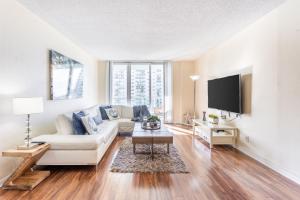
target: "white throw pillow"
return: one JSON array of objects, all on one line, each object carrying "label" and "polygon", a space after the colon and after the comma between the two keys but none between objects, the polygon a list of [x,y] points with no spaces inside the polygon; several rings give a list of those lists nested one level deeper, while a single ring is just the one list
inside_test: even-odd
[{"label": "white throw pillow", "polygon": [[99,128],[95,122],[92,117],[89,116],[85,116],[81,118],[82,122],[86,129],[89,135],[93,135],[98,133],[99,129]]},{"label": "white throw pillow", "polygon": [[106,113],[109,118],[109,120],[113,120],[121,118],[120,117],[118,111],[114,108],[107,108],[109,109],[105,109]]}]

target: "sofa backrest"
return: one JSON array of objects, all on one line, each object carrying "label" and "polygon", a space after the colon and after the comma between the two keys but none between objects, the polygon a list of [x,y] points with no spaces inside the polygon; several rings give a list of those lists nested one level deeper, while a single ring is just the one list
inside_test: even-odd
[{"label": "sofa backrest", "polygon": [[[74,112],[76,113],[82,111],[80,110],[76,110],[76,111],[66,113],[58,115],[56,118],[55,123],[58,134],[69,135],[74,134],[74,131],[72,121],[73,114]],[[94,109],[95,111],[100,113],[98,106],[93,106],[82,110],[85,113],[89,113],[93,112]],[[98,111],[97,109],[98,107]]]},{"label": "sofa backrest", "polygon": [[120,118],[124,118],[131,119],[133,118],[133,108],[132,106],[118,105],[112,105],[112,107],[116,109],[118,112],[120,116]]},{"label": "sofa backrest", "polygon": [[[67,113],[58,115],[55,121],[55,123],[58,134],[62,134],[67,135],[74,134],[72,122],[72,118],[73,112],[71,112]],[[133,110],[132,106],[116,105],[111,106],[116,109],[118,112],[120,116],[120,118],[124,118],[131,119],[133,118]],[[92,108],[95,108],[95,106],[94,106],[87,108],[82,110],[82,111],[89,110]],[[78,112],[81,110],[76,110],[78,111],[74,111],[74,112]],[[100,106],[99,104],[98,108]]]},{"label": "sofa backrest", "polygon": [[131,106],[122,106],[122,118],[132,119],[133,117],[133,107]]}]

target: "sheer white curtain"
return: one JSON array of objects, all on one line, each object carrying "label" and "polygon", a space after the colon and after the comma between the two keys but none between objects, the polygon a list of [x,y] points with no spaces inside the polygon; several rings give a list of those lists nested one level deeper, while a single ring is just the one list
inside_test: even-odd
[{"label": "sheer white curtain", "polygon": [[172,108],[173,108],[172,102],[173,96],[172,92],[173,90],[173,77],[172,73],[173,69],[172,68],[172,64],[169,62],[167,62],[164,67],[165,67],[164,72],[165,77],[164,80],[165,82],[164,87],[165,85],[164,103],[165,107],[164,108],[164,122],[167,123],[172,123],[173,119],[173,112]]}]

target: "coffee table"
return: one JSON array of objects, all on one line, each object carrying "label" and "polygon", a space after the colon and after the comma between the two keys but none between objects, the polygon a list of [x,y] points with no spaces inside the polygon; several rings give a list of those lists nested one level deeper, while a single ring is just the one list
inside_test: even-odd
[{"label": "coffee table", "polygon": [[136,153],[136,144],[147,144],[151,145],[151,157],[153,160],[154,156],[154,144],[166,144],[167,146],[167,153],[169,153],[169,144],[173,144],[173,134],[168,131],[168,129],[162,126],[161,129],[155,130],[145,130],[141,128],[141,124],[137,123],[135,126],[132,136],[133,150],[134,153]]}]

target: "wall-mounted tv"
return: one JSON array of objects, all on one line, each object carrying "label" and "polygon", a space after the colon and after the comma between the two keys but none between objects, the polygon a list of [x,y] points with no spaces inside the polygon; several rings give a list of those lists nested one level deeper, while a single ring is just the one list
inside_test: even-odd
[{"label": "wall-mounted tv", "polygon": [[230,76],[211,80],[208,81],[208,107],[221,110],[240,114],[242,113],[241,96],[241,76],[239,75],[232,75],[234,76]]}]

